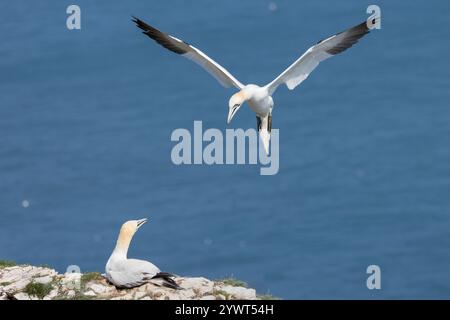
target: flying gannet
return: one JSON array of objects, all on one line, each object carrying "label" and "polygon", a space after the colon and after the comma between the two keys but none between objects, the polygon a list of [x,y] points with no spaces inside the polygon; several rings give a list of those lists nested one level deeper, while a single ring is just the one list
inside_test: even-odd
[{"label": "flying gannet", "polygon": [[268,152],[272,122],[272,110],[274,105],[272,96],[279,85],[285,84],[291,91],[305,80],[314,69],[323,61],[346,50],[355,44],[361,38],[369,32],[376,22],[375,18],[355,26],[347,30],[320,41],[311,47],[296,61],[270,83],[262,87],[254,84],[244,85],[240,82],[224,68],[197,48],[175,37],[160,31],[137,18],[133,17],[133,22],[148,36],[167,49],[183,56],[197,63],[213,76],[225,87],[235,87],[240,90],[229,98],[229,109],[227,123],[230,122],[243,103],[247,101],[250,107],[256,114],[258,130],[266,152]]},{"label": "flying gannet", "polygon": [[177,283],[171,278],[175,277],[169,273],[161,272],[160,269],[153,264],[147,261],[127,258],[127,254],[130,243],[135,233],[148,219],[142,219],[140,220],[133,220],[125,222],[121,227],[116,246],[106,265],[106,278],[118,288],[132,288],[150,282],[159,285],[163,285],[175,289],[180,289]]}]

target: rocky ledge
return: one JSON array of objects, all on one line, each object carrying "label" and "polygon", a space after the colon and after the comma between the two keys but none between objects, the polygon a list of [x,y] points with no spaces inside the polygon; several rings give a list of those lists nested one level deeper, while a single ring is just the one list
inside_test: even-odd
[{"label": "rocky ledge", "polygon": [[254,289],[246,288],[245,283],[232,279],[212,281],[202,277],[178,277],[174,280],[184,289],[176,290],[154,285],[149,283],[133,289],[117,289],[106,281],[100,273],[73,273],[59,274],[52,268],[20,265],[22,266],[12,266],[0,267],[0,300],[68,300],[94,299],[117,300],[184,300],[188,299],[209,300],[230,300],[235,299],[246,300],[267,299],[269,296],[257,296]]}]

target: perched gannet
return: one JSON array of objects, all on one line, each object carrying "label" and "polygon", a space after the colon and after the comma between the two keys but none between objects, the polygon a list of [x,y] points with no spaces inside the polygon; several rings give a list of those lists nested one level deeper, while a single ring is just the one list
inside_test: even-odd
[{"label": "perched gannet", "polygon": [[140,220],[133,220],[125,222],[122,226],[119,235],[115,248],[106,265],[106,278],[118,288],[130,288],[138,286],[148,282],[151,282],[158,285],[163,285],[175,289],[180,289],[177,283],[172,279],[173,275],[165,272],[160,272],[160,269],[151,263],[147,261],[127,258],[127,254],[130,243],[135,233],[148,219],[142,219]]},{"label": "perched gannet", "polygon": [[291,91],[307,78],[312,71],[317,67],[319,63],[349,48],[370,31],[370,29],[376,24],[376,19],[372,19],[323,40],[311,47],[297,60],[276,78],[271,82],[263,87],[253,84],[244,85],[235,78],[224,68],[201,51],[189,44],[175,37],[162,32],[140,20],[140,19],[133,17],[133,22],[148,36],[167,49],[173,52],[181,55],[197,63],[218,80],[223,86],[228,87],[233,86],[240,90],[237,94],[232,95],[229,101],[229,109],[227,123],[231,123],[230,122],[243,103],[247,101],[251,109],[256,113],[257,123],[257,127],[266,152],[268,153],[268,150],[272,125],[272,109],[274,105],[272,95],[280,84],[285,84]]}]

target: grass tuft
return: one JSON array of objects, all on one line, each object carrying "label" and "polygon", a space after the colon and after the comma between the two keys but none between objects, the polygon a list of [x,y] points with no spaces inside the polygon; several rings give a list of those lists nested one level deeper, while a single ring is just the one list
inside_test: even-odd
[{"label": "grass tuft", "polygon": [[0,269],[3,268],[5,268],[15,266],[18,264],[13,261],[7,260],[0,260]]},{"label": "grass tuft", "polygon": [[83,274],[81,277],[81,282],[82,286],[83,286],[89,282],[91,281],[98,280],[102,280],[103,278],[103,276],[98,272],[90,272]]},{"label": "grass tuft", "polygon": [[223,283],[223,284],[232,286],[237,287],[242,287],[247,288],[248,286],[248,284],[246,282],[236,279],[232,277],[228,277],[230,278],[226,278],[217,280],[217,282]]},{"label": "grass tuft", "polygon": [[230,300],[231,296],[230,294],[222,290],[214,290],[213,293],[214,296],[217,297],[219,296],[217,295],[221,295],[224,296],[226,300]]},{"label": "grass tuft", "polygon": [[280,298],[276,297],[269,293],[261,295],[257,295],[257,299],[262,300],[281,300]]},{"label": "grass tuft", "polygon": [[24,292],[26,293],[30,296],[34,296],[40,299],[42,299],[46,296],[53,290],[53,286],[51,283],[45,284],[35,282],[31,282],[25,287]]}]

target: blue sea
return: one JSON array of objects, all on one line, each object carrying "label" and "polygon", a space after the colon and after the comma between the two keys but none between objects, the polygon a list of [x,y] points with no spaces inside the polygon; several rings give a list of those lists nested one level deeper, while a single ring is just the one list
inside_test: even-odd
[{"label": "blue sea", "polygon": [[[81,30],[66,29],[66,8],[74,2],[51,0],[32,2],[21,0],[0,3],[0,258],[25,263],[50,265],[63,273],[69,265],[79,265],[82,271],[103,271],[123,221],[147,217],[151,220],[136,233],[128,256],[150,260],[163,270],[186,276],[203,276],[214,279],[232,276],[245,281],[262,294],[269,293],[284,299],[347,298],[369,299],[450,298],[450,64],[448,59],[450,32],[448,25],[449,1],[286,1],[205,1],[98,1],[76,0],[81,9]],[[284,85],[274,95],[273,127],[280,132],[280,167],[277,176],[260,176],[258,165],[173,165],[171,133],[178,128],[192,129],[195,120],[202,120],[204,128],[255,128],[255,114],[245,105],[228,126],[226,122],[229,96],[236,90],[222,88],[214,79],[195,64],[164,49],[140,33],[131,20],[131,14],[198,47],[228,69],[243,83],[267,84],[316,42],[365,20],[370,3],[381,7],[382,25],[345,53],[323,62],[301,86],[290,92]],[[377,264],[381,270],[381,290],[368,290],[366,268]]]}]

